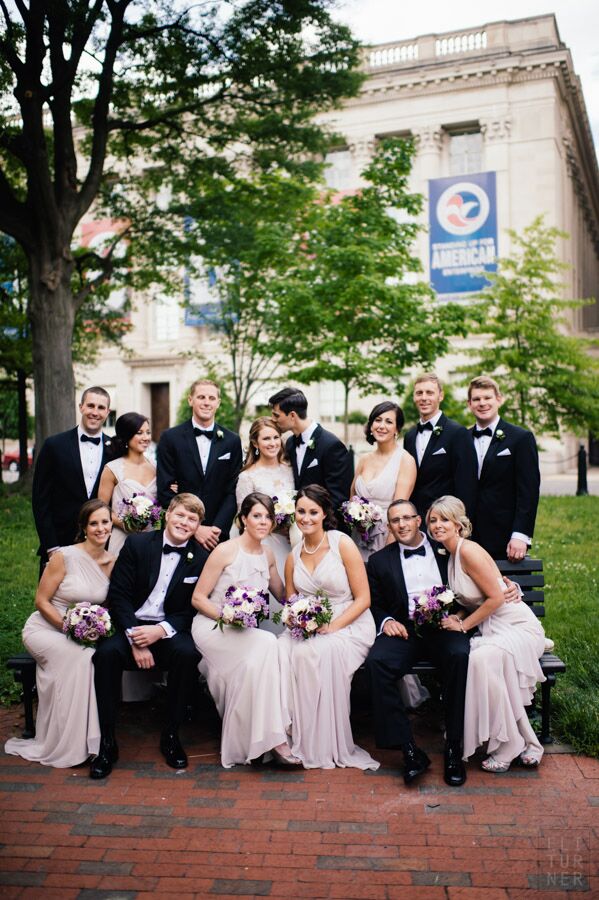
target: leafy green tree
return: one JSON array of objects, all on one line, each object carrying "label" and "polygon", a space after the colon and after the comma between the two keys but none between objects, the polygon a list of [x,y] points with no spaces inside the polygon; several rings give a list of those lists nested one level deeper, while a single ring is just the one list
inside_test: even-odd
[{"label": "leafy green tree", "polygon": [[422,267],[412,248],[420,226],[413,221],[422,209],[422,197],[407,190],[414,149],[413,142],[399,139],[381,140],[372,161],[362,173],[366,187],[340,200],[331,193],[309,209],[304,228],[297,235],[294,253],[295,266],[289,277],[280,285],[279,349],[290,368],[290,378],[305,383],[324,381],[341,382],[344,392],[344,421],[347,427],[349,398],[352,389],[364,394],[375,390],[402,393],[401,383],[404,370],[415,365],[429,366],[448,349],[450,335],[465,334],[465,310],[454,304],[437,305],[429,286],[416,278]]},{"label": "leafy green tree", "polygon": [[478,322],[473,334],[483,337],[484,343],[472,351],[478,361],[462,369],[471,377],[483,372],[497,378],[506,401],[501,409],[505,417],[540,434],[559,435],[561,428],[579,433],[589,430],[599,433],[599,359],[589,351],[599,346],[599,341],[584,340],[571,334],[571,325],[564,312],[585,306],[589,300],[563,299],[562,272],[568,267],[556,257],[556,240],[569,237],[563,231],[545,226],[542,217],[538,217],[520,234],[509,230],[513,248],[512,255],[498,260],[497,272],[489,275],[491,283],[480,295],[476,310]]},{"label": "leafy green tree", "polygon": [[[334,23],[329,15],[330,0],[252,0],[231,4],[221,0],[199,4],[172,3],[167,0],[97,0],[93,3],[33,0],[29,3],[0,4],[0,84],[5,98],[0,109],[0,231],[13,237],[26,254],[36,407],[37,441],[73,425],[74,379],[72,361],[72,339],[76,313],[106,283],[143,287],[152,281],[176,286],[171,269],[179,263],[180,207],[200,172],[206,178],[235,165],[235,156],[254,161],[261,169],[303,170],[326,141],[313,112],[326,109],[358,89],[358,49],[347,28]],[[73,252],[73,238],[82,219],[92,209],[118,223],[115,236],[102,251]]]}]

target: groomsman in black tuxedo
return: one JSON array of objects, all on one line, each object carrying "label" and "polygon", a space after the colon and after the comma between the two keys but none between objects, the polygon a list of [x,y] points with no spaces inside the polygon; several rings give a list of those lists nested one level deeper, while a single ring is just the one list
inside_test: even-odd
[{"label": "groomsman in black tuxedo", "polygon": [[110,460],[110,437],[101,431],[110,411],[110,396],[104,388],[96,386],[85,389],[79,407],[81,418],[78,426],[68,431],[51,436],[45,441],[36,457],[32,489],[32,506],[35,523],[40,542],[40,572],[52,554],[62,546],[72,544],[75,538],[79,511],[85,501],[96,498],[102,470],[106,462]]},{"label": "groomsman in black tuxedo", "polygon": [[296,489],[311,484],[317,484],[326,489],[330,495],[336,513],[341,504],[348,499],[353,475],[351,457],[345,445],[333,434],[307,416],[308,405],[306,397],[301,390],[289,387],[281,390],[269,398],[269,403],[272,409],[272,417],[283,430],[292,432],[286,443],[286,452],[292,466]]},{"label": "groomsman in black tuxedo", "polygon": [[469,517],[473,514],[477,488],[477,463],[471,437],[466,428],[445,416],[440,407],[444,395],[441,381],[434,373],[426,373],[416,379],[414,387],[414,401],[420,415],[419,424],[407,432],[404,439],[404,447],[415,459],[417,466],[417,480],[411,499],[423,520],[433,501],[444,495],[455,495],[464,502]]},{"label": "groomsman in black tuxedo", "polygon": [[468,390],[468,404],[477,422],[471,432],[478,459],[478,493],[473,518],[473,537],[494,559],[522,560],[531,545],[539,499],[540,481],[538,450],[534,436],[530,431],[503,420],[498,413],[503,400],[498,384],[491,377],[481,376],[471,380]]},{"label": "groomsman in black tuxedo", "polygon": [[464,705],[469,652],[468,634],[425,627],[418,637],[409,614],[414,610],[415,598],[425,590],[447,583],[447,557],[444,550],[430,541],[420,529],[422,521],[414,504],[404,500],[395,500],[388,508],[389,527],[395,541],[372,555],[366,564],[371,594],[371,609],[377,629],[377,637],[366,661],[371,680],[377,747],[402,749],[404,758],[404,780],[407,786],[430,767],[429,757],[415,744],[410,722],[397,683],[420,657],[431,659],[440,669],[443,691],[446,739],[444,758],[444,779],[449,786],[459,786],[466,781],[466,773],[462,758]]},{"label": "groomsman in black tuxedo", "polygon": [[167,718],[160,742],[160,748],[169,766],[178,769],[187,767],[187,757],[180,743],[178,729],[185,718],[192,686],[197,676],[197,665],[200,659],[190,632],[194,611],[191,602],[193,590],[209,554],[192,539],[205,512],[202,502],[192,494],[186,493],[174,497],[167,510],[165,530],[132,535],[127,538],[114,567],[107,598],[116,634],[100,642],[94,654],[95,685],[101,732],[100,750],[90,767],[90,777],[96,779],[107,778],[119,756],[115,736],[116,712],[119,700],[122,672],[126,669],[150,669],[157,665],[167,670]]},{"label": "groomsman in black tuxedo", "polygon": [[215,421],[215,415],[220,403],[220,390],[217,384],[207,379],[201,379],[192,384],[188,400],[193,412],[191,420],[162,432],[157,451],[157,482],[159,503],[166,509],[176,492],[190,492],[199,496],[205,507],[205,519],[198,529],[195,539],[210,552],[220,542],[227,540],[236,509],[235,488],[242,461],[242,451],[240,437]]}]

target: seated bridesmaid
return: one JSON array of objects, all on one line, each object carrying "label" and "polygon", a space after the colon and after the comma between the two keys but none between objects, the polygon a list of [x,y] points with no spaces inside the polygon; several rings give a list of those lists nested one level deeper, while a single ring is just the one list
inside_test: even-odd
[{"label": "seated bridesmaid", "polygon": [[198,670],[206,677],[210,691],[222,720],[221,761],[224,767],[249,763],[269,752],[282,764],[293,765],[299,762],[291,756],[287,741],[288,718],[282,709],[277,640],[272,633],[256,628],[239,628],[225,625],[223,630],[216,626],[228,587],[249,587],[272,592],[277,598],[283,593],[283,585],[277,572],[273,552],[262,544],[271,531],[276,518],[271,498],[259,492],[251,492],[242,502],[239,517],[240,536],[220,544],[209,556],[194,591],[192,602],[198,612],[192,624],[192,635],[197,648],[202,655]]},{"label": "seated bridesmaid", "polygon": [[47,765],[61,768],[79,765],[99,751],[100,735],[92,660],[94,649],[76,643],[61,631],[66,610],[79,602],[102,604],[105,600],[114,559],[104,548],[111,532],[110,510],[102,500],[94,499],[83,504],[79,516],[79,532],[74,545],[64,547],[53,554],[44,571],[35,596],[36,611],[28,618],[23,630],[23,644],[37,662],[36,674],[38,701],[35,739],[11,739],[5,745],[5,752]]}]

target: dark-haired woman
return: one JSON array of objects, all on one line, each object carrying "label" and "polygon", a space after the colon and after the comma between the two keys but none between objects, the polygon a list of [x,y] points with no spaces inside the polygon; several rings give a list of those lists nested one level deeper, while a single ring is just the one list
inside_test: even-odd
[{"label": "dark-haired woman", "polygon": [[368,753],[354,744],[350,722],[350,691],[353,674],[365,659],[375,639],[375,625],[370,610],[370,595],[364,564],[354,543],[348,536],[334,529],[335,523],[330,497],[327,491],[318,485],[309,485],[299,489],[296,501],[296,521],[303,540],[294,547],[286,564],[286,593],[288,597],[296,593],[314,597],[322,590],[328,597],[333,613],[331,622],[319,628],[315,635],[306,640],[293,638],[288,630],[278,638],[283,685],[292,722],[292,752],[306,768],[356,767],[362,769],[377,769],[379,765]]},{"label": "dark-haired woman", "polygon": [[83,646],[68,638],[62,631],[64,616],[68,609],[80,602],[102,604],[106,598],[114,557],[104,549],[111,530],[110,510],[102,501],[96,499],[85,502],[79,514],[79,532],[75,544],[61,548],[53,554],[43,573],[35,597],[36,611],[28,618],[23,630],[24,645],[37,662],[36,675],[38,702],[35,739],[10,739],[5,746],[5,752],[47,765],[63,768],[81,764],[99,749],[100,735],[92,660],[94,649]]},{"label": "dark-haired woman", "polygon": [[[416,465],[412,456],[396,445],[405,420],[403,410],[393,401],[383,401],[373,408],[364,429],[368,443],[376,446],[373,451],[361,456],[356,467],[356,472],[351,492],[371,501],[381,508],[383,516],[375,532],[373,541],[366,548],[355,530],[352,535],[366,563],[373,553],[383,548],[388,540],[387,509],[394,498],[410,499],[416,479]],[[405,675],[399,686],[405,706],[415,708],[422,704],[430,695],[417,676]]]},{"label": "dark-haired woman", "polygon": [[121,503],[135,495],[143,495],[155,502],[157,493],[156,476],[156,467],[144,456],[152,441],[148,418],[136,412],[130,412],[118,417],[115,426],[116,437],[111,444],[116,457],[106,464],[102,473],[98,493],[99,498],[111,506],[112,512],[113,531],[110,540],[109,551],[117,556],[125,541],[127,535],[125,527],[120,515]]},{"label": "dark-haired woman", "polygon": [[277,640],[272,633],[256,628],[239,628],[225,624],[222,630],[216,626],[229,587],[269,590],[278,598],[283,594],[283,584],[277,572],[273,552],[262,544],[276,522],[272,498],[254,491],[243,499],[239,515],[240,536],[220,544],[210,555],[195,588],[192,603],[198,611],[192,625],[192,635],[197,648],[202,655],[199,670],[206,677],[210,691],[222,719],[221,762],[224,767],[249,763],[271,752],[279,763],[291,765],[298,764],[289,751],[287,736],[289,719],[283,710],[278,657]]}]

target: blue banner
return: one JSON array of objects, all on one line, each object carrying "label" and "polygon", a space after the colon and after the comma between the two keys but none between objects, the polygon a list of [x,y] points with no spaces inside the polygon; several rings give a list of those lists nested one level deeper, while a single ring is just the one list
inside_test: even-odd
[{"label": "blue banner", "polygon": [[429,212],[430,278],[432,286],[439,296],[481,291],[489,282],[484,273],[496,270],[497,245],[496,186],[496,172],[488,172],[476,174],[429,180]]}]

